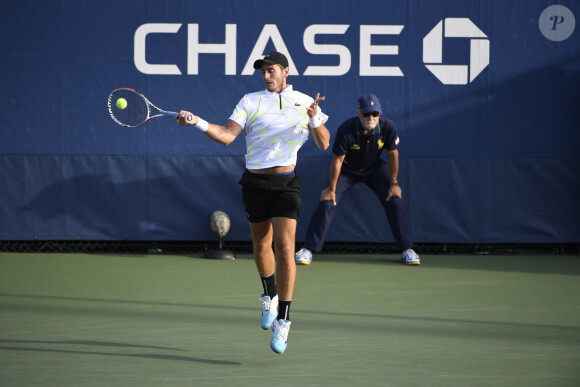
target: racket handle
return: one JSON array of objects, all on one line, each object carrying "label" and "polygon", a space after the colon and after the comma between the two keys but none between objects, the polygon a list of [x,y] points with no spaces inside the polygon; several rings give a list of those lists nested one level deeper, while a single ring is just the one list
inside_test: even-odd
[{"label": "racket handle", "polygon": [[[169,116],[172,118],[174,118],[180,114],[177,112],[176,112],[167,111],[163,114]],[[193,116],[191,114],[187,116],[187,120],[189,121],[192,120]]]}]

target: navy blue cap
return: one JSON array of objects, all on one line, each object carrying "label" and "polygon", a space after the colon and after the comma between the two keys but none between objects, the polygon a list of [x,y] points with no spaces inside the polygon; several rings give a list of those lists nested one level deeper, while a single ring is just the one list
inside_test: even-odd
[{"label": "navy blue cap", "polygon": [[357,105],[357,109],[363,113],[367,113],[376,112],[382,113],[381,104],[377,97],[373,94],[367,94],[359,97]]},{"label": "navy blue cap", "polygon": [[266,63],[267,64],[279,64],[286,68],[289,67],[288,61],[285,55],[282,54],[278,52],[271,52],[262,59],[256,60],[253,65],[254,69],[260,69],[262,65],[262,64]]}]

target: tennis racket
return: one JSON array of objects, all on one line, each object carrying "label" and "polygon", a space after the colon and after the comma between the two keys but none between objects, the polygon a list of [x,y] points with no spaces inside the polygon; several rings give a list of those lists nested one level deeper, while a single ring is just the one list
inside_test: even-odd
[{"label": "tennis racket", "polygon": [[[154,118],[161,117],[168,117],[172,118],[176,117],[179,113],[170,111],[165,111],[159,108],[152,103],[141,93],[131,88],[119,88],[112,91],[108,97],[107,106],[112,119],[118,124],[127,127],[137,127],[142,125]],[[124,99],[127,105],[123,108],[118,107],[117,101]],[[122,107],[124,103],[119,104]]]}]

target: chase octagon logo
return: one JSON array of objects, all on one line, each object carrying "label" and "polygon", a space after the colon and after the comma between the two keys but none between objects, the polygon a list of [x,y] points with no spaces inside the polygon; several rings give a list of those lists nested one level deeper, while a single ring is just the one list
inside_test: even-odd
[{"label": "chase octagon logo", "polygon": [[[482,31],[468,18],[446,18],[440,21],[423,39],[423,61],[425,65],[443,84],[450,85],[464,85],[470,83],[489,65],[490,57],[490,43],[486,34]],[[470,38],[470,49],[469,64],[456,65],[446,64],[443,63],[443,42],[444,38]]]}]

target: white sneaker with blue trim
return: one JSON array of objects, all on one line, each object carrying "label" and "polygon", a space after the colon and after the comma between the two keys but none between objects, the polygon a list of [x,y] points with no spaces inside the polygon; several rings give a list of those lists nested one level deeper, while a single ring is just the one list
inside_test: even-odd
[{"label": "white sneaker with blue trim", "polygon": [[403,253],[401,257],[401,262],[408,265],[420,265],[420,259],[418,255],[413,249],[408,249],[403,252]]},{"label": "white sneaker with blue trim", "polygon": [[262,329],[267,330],[272,328],[273,323],[277,316],[278,312],[278,294],[271,299],[268,295],[263,295],[259,299],[263,304],[263,309],[261,319],[261,325]]},{"label": "white sneaker with blue trim", "polygon": [[275,320],[273,325],[274,333],[270,343],[272,350],[278,354],[282,354],[285,350],[287,346],[288,336],[291,323],[290,321],[282,319],[278,319],[280,320]]},{"label": "white sneaker with blue trim", "polygon": [[312,255],[311,251],[306,248],[301,248],[296,254],[295,260],[296,264],[307,265],[311,263],[312,261]]}]

